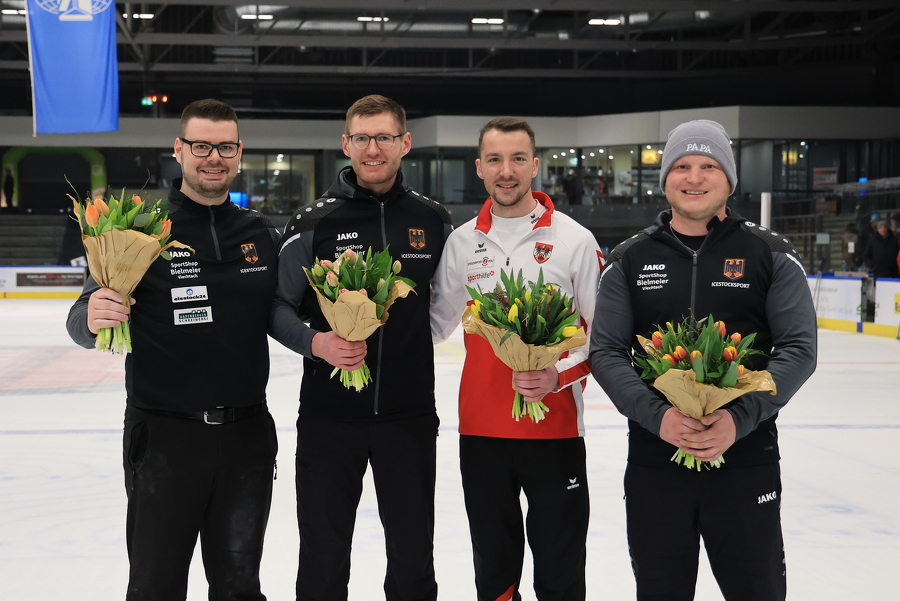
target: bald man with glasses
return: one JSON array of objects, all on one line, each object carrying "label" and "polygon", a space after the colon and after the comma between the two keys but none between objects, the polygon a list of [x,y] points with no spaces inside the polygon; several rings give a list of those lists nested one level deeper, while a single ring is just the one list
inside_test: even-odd
[{"label": "bald man with glasses", "polygon": [[[410,150],[411,140],[402,106],[383,96],[366,96],[348,109],[342,146],[351,163],[322,198],[297,211],[286,225],[279,257],[278,289],[270,323],[270,335],[305,358],[300,392],[296,470],[300,547],[297,601],[346,601],[350,574],[350,548],[363,477],[371,464],[387,551],[387,572],[384,585],[385,598],[391,601],[435,600],[437,595],[433,559],[436,440],[439,422],[435,409],[433,348],[429,322],[429,285],[452,227],[445,208],[409,188],[400,168],[401,160]],[[333,260],[346,250],[378,252],[388,247],[392,257],[402,262],[402,275],[416,282],[415,293],[392,305],[390,320],[365,341],[351,342],[338,338],[325,320],[303,272],[316,258]],[[361,392],[343,387],[338,378],[329,378],[334,368],[354,370],[366,361],[373,379]]]}]

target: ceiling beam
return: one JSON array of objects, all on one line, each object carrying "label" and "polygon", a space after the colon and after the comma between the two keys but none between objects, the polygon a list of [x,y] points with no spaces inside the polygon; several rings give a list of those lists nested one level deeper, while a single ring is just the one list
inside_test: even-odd
[{"label": "ceiling beam", "polygon": [[[482,0],[456,0],[449,2],[442,0],[380,0],[375,7],[371,0],[343,0],[337,3],[332,0],[279,0],[278,5],[313,10],[333,11],[337,9],[344,11],[407,11],[464,12],[479,11],[484,13],[512,10],[619,12],[671,11],[696,11],[725,12],[739,14],[765,12],[841,12],[888,9],[896,8],[896,0],[799,0],[788,2],[773,0],[746,0],[740,3],[729,0],[534,0],[524,3],[520,0],[490,0],[489,4]],[[245,0],[166,0],[162,4],[179,5],[245,6],[251,4]]]}]

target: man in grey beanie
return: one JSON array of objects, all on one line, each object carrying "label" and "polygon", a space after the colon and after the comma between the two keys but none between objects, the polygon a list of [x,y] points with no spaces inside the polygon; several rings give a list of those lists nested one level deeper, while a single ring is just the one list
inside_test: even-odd
[{"label": "man in grey beanie", "polygon": [[[614,248],[601,275],[591,337],[591,371],[619,411],[629,419],[629,449],[625,480],[628,542],[639,600],[693,600],[701,536],[714,574],[726,600],[785,600],[786,572],[780,518],[781,487],[776,419],[779,412],[816,368],[816,316],[805,274],[797,252],[786,238],[735,215],[725,204],[738,183],[730,139],[721,124],[701,119],[682,124],[671,131],[662,158],[660,184],[672,209],[661,212],[654,224]],[[725,324],[728,333],[756,334],[752,347],[763,352],[742,361],[749,370],[769,370],[777,386],[777,396],[762,392],[749,392],[698,420],[684,416],[632,367],[632,353],[644,354],[635,335],[647,337],[665,323],[686,323],[695,333],[709,315]],[[678,450],[693,455],[702,469],[689,469],[673,461]],[[686,361],[675,368],[691,369]]]}]

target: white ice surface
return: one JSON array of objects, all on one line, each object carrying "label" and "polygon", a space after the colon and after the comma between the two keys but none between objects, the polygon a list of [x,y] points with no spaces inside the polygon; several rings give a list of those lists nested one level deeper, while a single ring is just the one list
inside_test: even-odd
[{"label": "white ice surface", "polygon": [[[125,497],[121,464],[121,432],[124,404],[121,359],[74,347],[64,329],[69,300],[0,300],[0,600],[88,599],[102,601],[124,598],[128,567],[124,541]],[[898,599],[894,574],[900,562],[900,341],[820,329],[819,369],[779,417],[783,481],[782,513],[787,559],[789,599],[804,601]],[[622,479],[625,463],[627,423],[592,379],[586,391],[588,470],[592,508],[588,542],[588,599],[634,599],[634,585],[627,554]],[[474,599],[472,557],[458,469],[456,395],[464,351],[460,334],[436,348],[437,402],[442,423],[438,443],[435,556],[440,599]],[[263,591],[271,601],[293,600],[298,541],[294,492],[295,421],[301,364],[297,356],[271,341],[272,373],[268,389],[269,406],[277,422],[280,448],[278,472],[262,567]],[[354,535],[350,600],[383,600],[384,544],[371,479],[367,477]],[[722,598],[703,558],[695,598],[701,601]],[[206,599],[206,584],[198,552],[191,570],[188,599]],[[522,591],[524,599],[534,600],[527,552]]]}]

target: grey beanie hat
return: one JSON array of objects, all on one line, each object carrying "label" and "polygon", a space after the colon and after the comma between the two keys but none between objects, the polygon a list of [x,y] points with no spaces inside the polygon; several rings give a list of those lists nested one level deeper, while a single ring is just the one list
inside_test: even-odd
[{"label": "grey beanie hat", "polygon": [[735,192],[737,182],[736,167],[731,147],[730,139],[723,126],[716,122],[709,120],[695,120],[678,125],[668,135],[667,142],[662,156],[659,185],[661,190],[665,193],[665,182],[668,174],[675,162],[686,155],[706,155],[716,160],[725,172],[727,179],[731,186],[730,195]]}]

